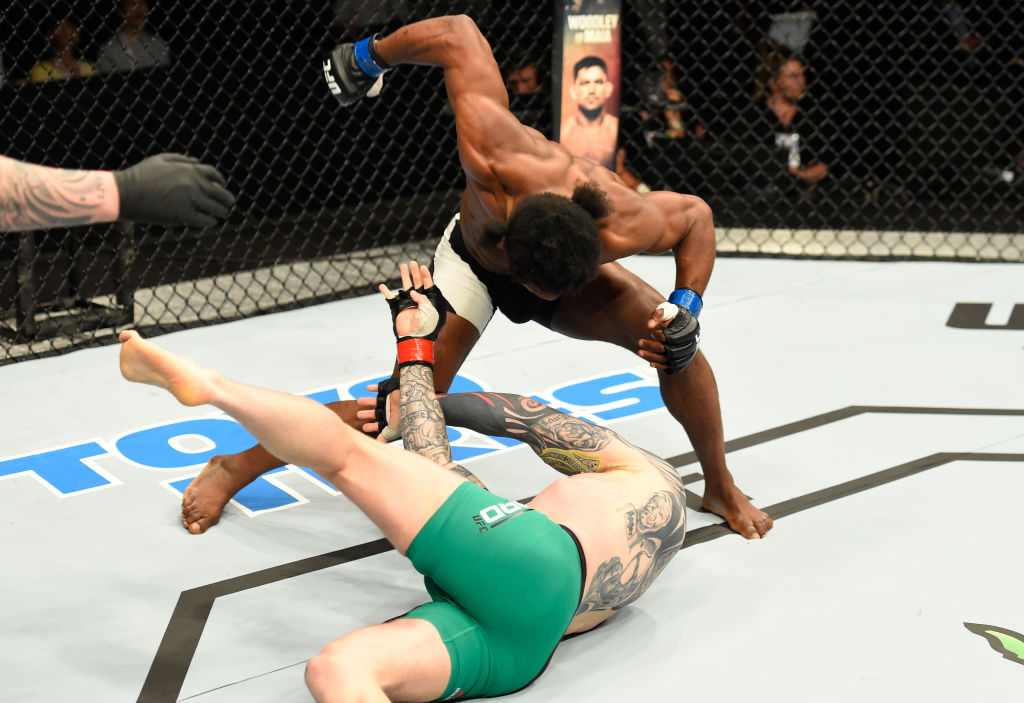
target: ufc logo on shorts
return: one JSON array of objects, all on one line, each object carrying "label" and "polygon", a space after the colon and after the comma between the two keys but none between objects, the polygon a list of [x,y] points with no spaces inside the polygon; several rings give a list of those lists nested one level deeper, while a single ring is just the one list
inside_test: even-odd
[{"label": "ufc logo on shorts", "polygon": [[491,527],[495,527],[503,522],[511,516],[523,510],[528,510],[527,506],[515,501],[508,501],[510,502],[496,504],[483,509],[478,514],[473,517],[474,522],[478,525],[480,532],[485,531]]},{"label": "ufc logo on shorts", "polygon": [[337,95],[341,93],[341,91],[334,78],[331,72],[331,64],[330,60],[325,60],[323,64],[323,70],[325,79],[332,94]]}]

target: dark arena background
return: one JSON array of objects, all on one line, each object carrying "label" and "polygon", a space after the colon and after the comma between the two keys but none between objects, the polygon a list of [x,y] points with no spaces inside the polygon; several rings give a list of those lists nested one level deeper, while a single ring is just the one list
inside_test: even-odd
[{"label": "dark arena background", "polygon": [[[119,169],[157,152],[184,152],[221,169],[238,201],[224,224],[205,230],[166,230],[123,223],[7,235],[0,240],[0,365],[116,341],[116,331],[132,325],[151,335],[364,294],[394,276],[393,261],[414,256],[425,261],[457,205],[463,179],[456,154],[456,136],[440,70],[407,66],[388,74],[382,96],[342,110],[324,86],[320,62],[334,44],[429,16],[465,12],[476,20],[506,73],[531,63],[540,77],[536,92],[511,95],[511,107],[521,120],[551,136],[551,63],[555,6],[550,0],[505,3],[398,0],[363,2],[151,1],[146,28],[167,42],[169,65],[40,84],[31,80],[32,67],[50,53],[46,35],[57,21],[67,18],[79,28],[77,55],[91,63],[122,22],[116,2],[15,2],[4,4],[0,29],[3,81],[0,87],[0,153],[16,159],[65,168]],[[693,193],[705,199],[715,211],[719,255],[871,259],[925,259],[992,262],[1024,259],[1024,95],[1024,11],[1020,2],[662,2],[623,1],[620,152],[630,173],[649,187]],[[750,137],[756,79],[770,38],[797,50],[805,68],[806,93],[799,104],[815,158],[828,165],[828,176],[811,187],[780,181],[764,144]]]}]

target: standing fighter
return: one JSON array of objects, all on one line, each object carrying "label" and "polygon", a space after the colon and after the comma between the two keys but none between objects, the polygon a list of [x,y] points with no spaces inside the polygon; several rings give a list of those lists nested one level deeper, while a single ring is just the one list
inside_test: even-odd
[{"label": "standing fighter", "polygon": [[[489,45],[470,17],[451,15],[412,23],[383,38],[372,37],[337,47],[323,66],[329,88],[344,105],[380,92],[384,74],[401,63],[442,67],[457,129],[459,158],[467,179],[459,215],[450,223],[434,255],[434,279],[454,308],[437,342],[436,388],[446,390],[497,308],[515,323],[533,320],[570,337],[609,342],[636,352],[658,370],[662,397],[671,414],[683,424],[705,475],[704,507],[724,517],[732,528],[751,540],[765,534],[772,527],[772,518],[752,505],[736,485],[726,465],[718,391],[710,365],[698,349],[701,296],[709,280],[716,254],[712,212],[700,198],[666,191],[638,194],[626,186],[614,173],[587,160],[573,157],[565,148],[519,122],[509,110],[508,95]],[[260,445],[238,454],[214,457],[184,493],[183,524],[195,534],[218,522],[223,506],[241,488],[281,462]],[[617,260],[640,252],[657,253],[674,252],[677,272],[668,304],[657,290],[624,268]],[[356,401],[340,401],[330,407],[348,422],[359,427]]]},{"label": "standing fighter", "polygon": [[[431,302],[430,271],[413,263],[400,266],[404,288],[397,296],[380,286],[392,307],[399,359],[401,432],[407,446],[417,454],[374,442],[310,399],[239,384],[169,353],[129,331],[121,332],[120,370],[126,379],[165,388],[185,405],[211,404],[228,413],[284,460],[311,467],[354,502],[423,576],[432,601],[388,622],[362,627],[331,642],[306,665],[306,682],[316,701],[427,701],[507,694],[525,687],[541,674],[562,636],[590,630],[642,595],[682,546],[686,528],[685,491],[677,474],[667,463],[626,442],[610,430],[561,413],[526,397],[494,393],[465,393],[436,399],[431,364],[434,340],[444,322]],[[564,476],[547,487],[526,505],[500,497],[475,484],[472,475],[451,460],[445,428],[446,419],[453,424],[496,435],[518,437]]]}]

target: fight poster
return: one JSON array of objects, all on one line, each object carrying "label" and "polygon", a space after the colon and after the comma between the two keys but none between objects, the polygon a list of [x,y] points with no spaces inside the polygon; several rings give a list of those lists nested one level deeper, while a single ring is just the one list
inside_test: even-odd
[{"label": "fight poster", "polygon": [[553,75],[553,106],[555,138],[573,154],[614,169],[615,154],[618,136],[620,87],[620,30],[621,0],[556,0]]}]

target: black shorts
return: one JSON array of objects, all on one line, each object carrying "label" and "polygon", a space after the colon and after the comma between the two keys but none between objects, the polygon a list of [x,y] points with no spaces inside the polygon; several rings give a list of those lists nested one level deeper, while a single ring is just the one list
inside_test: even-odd
[{"label": "black shorts", "polygon": [[450,243],[453,250],[470,268],[474,274],[486,288],[494,305],[513,323],[520,324],[530,321],[535,321],[550,329],[552,319],[558,304],[558,300],[550,301],[539,298],[506,275],[497,274],[486,269],[472,256],[465,245],[459,221],[457,219],[450,236]]}]

